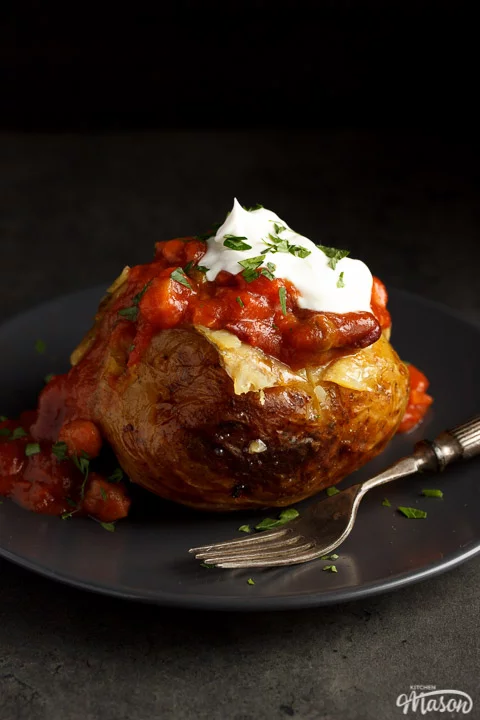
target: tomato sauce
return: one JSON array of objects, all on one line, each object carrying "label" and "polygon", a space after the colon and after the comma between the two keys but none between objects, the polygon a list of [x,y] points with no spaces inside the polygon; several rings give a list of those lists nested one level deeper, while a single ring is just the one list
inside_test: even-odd
[{"label": "tomato sauce", "polygon": [[160,330],[186,324],[203,326],[213,330],[228,330],[245,342],[286,363],[294,369],[326,362],[337,353],[368,346],[380,338],[382,330],[390,326],[390,317],[386,309],[387,295],[384,285],[375,277],[372,295],[372,312],[355,312],[344,314],[306,310],[299,307],[297,290],[289,281],[269,276],[267,268],[260,267],[246,278],[242,272],[236,275],[221,271],[214,282],[207,281],[200,262],[207,249],[205,243],[190,237],[157,243],[155,261],[148,265],[137,266],[131,270],[128,279],[129,290],[123,295],[123,313],[127,320],[132,299],[140,293],[137,312],[131,307],[131,317],[135,318],[136,330],[129,364],[133,365],[140,359],[153,334]]},{"label": "tomato sauce", "polygon": [[[387,308],[387,294],[383,283],[374,277],[371,311],[340,314],[303,310],[298,305],[298,292],[290,282],[270,275],[261,266],[247,277],[221,272],[214,283],[207,281],[201,260],[206,250],[206,244],[195,238],[180,238],[157,244],[153,262],[131,268],[125,279],[100,307],[96,319],[95,332],[85,354],[68,374],[55,376],[40,394],[38,411],[23,413],[18,420],[0,420],[0,495],[9,497],[28,510],[65,517],[90,516],[101,522],[112,522],[127,515],[130,503],[124,483],[99,472],[95,462],[102,450],[103,439],[98,426],[89,419],[95,416],[92,405],[107,345],[132,368],[140,361],[153,336],[160,330],[194,324],[217,330],[224,329],[233,333],[243,341],[288,364],[293,368],[322,364],[339,355],[374,343],[391,323]],[[432,400],[425,392],[429,381],[410,365],[411,390],[410,401],[401,429],[408,430],[421,419]]]},{"label": "tomato sauce", "polygon": [[412,429],[421,422],[434,399],[426,392],[429,386],[429,382],[425,375],[413,365],[408,365],[410,380],[410,394],[406,410],[398,431],[402,433],[407,432]]}]

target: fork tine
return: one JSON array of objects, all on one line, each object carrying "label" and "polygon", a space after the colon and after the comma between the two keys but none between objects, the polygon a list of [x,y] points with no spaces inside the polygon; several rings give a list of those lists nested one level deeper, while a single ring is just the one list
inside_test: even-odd
[{"label": "fork tine", "polygon": [[206,550],[195,554],[195,559],[204,560],[214,554],[221,555],[223,557],[241,557],[245,555],[258,555],[262,554],[297,544],[301,540],[305,539],[303,536],[291,533],[288,535],[282,535],[278,538],[273,538],[273,540],[267,543],[243,545],[237,546],[220,547],[216,545],[210,547]]},{"label": "fork tine", "polygon": [[267,544],[275,539],[275,540],[291,532],[291,528],[282,528],[280,529],[273,530],[249,536],[251,537],[238,539],[191,548],[188,552],[195,554],[215,549],[240,548],[246,546],[260,545]]},{"label": "fork tine", "polygon": [[304,542],[293,547],[278,547],[270,551],[257,550],[250,553],[245,552],[237,554],[218,554],[209,555],[204,558],[205,562],[223,567],[226,564],[234,562],[241,562],[249,565],[253,561],[268,561],[278,558],[294,558],[300,555],[314,547],[315,542],[311,540],[305,541],[304,537],[298,539]]},{"label": "fork tine", "polygon": [[264,560],[260,559],[252,560],[231,560],[217,564],[216,567],[227,569],[252,568],[255,567],[272,567],[299,564],[319,558],[322,553],[318,549],[312,548],[311,550],[300,553],[289,555],[283,554],[275,558]]}]

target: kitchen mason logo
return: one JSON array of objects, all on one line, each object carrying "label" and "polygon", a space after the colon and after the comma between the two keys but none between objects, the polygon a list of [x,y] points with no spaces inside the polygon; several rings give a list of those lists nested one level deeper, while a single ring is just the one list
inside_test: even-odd
[{"label": "kitchen mason logo", "polygon": [[398,696],[396,702],[396,706],[402,709],[404,715],[411,713],[419,713],[422,715],[426,715],[431,712],[442,713],[459,714],[467,715],[473,710],[473,701],[469,694],[460,690],[452,689],[437,689],[435,685],[411,685],[409,693],[403,693]]}]

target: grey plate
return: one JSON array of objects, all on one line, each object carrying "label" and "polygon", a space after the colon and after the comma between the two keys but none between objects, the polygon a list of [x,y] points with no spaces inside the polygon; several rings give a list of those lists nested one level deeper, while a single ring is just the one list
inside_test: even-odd
[{"label": "grey plate", "polygon": [[[225,571],[203,568],[186,553],[189,547],[235,537],[238,526],[272,514],[267,512],[224,515],[201,514],[157,499],[137,489],[132,517],[118,524],[116,533],[108,533],[97,524],[84,518],[67,521],[28,513],[6,500],[0,507],[0,555],[30,569],[75,586],[115,596],[174,606],[227,610],[250,610],[296,608],[329,604],[394,589],[452,568],[480,551],[480,461],[450,467],[445,474],[410,478],[369,493],[362,503],[354,531],[339,551],[338,575],[322,571],[323,561],[288,568],[250,571]],[[441,307],[399,291],[391,293],[390,307],[394,318],[394,344],[403,358],[416,364],[428,374],[436,404],[422,427],[408,436],[397,436],[382,455],[343,483],[362,481],[410,451],[416,441],[465,420],[480,411],[480,331]],[[69,353],[88,327],[104,288],[95,288],[45,304],[12,320],[0,328],[0,375],[3,385],[0,412],[10,416],[33,405],[46,373],[66,370]],[[408,520],[394,511],[397,505],[415,506],[429,511],[427,520]],[[422,498],[419,491],[426,486],[444,490],[444,500]],[[45,356],[34,353],[35,339],[42,338],[48,346]],[[384,495],[391,499],[392,509],[381,506]],[[251,575],[256,585],[246,584]]]}]

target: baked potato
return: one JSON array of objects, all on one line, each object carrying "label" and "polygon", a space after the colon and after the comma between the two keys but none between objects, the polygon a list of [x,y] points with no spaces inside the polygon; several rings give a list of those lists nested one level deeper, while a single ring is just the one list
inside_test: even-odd
[{"label": "baked potato", "polygon": [[161,497],[203,510],[226,511],[260,507],[289,505],[331,486],[381,452],[395,432],[403,416],[408,396],[408,371],[391,346],[384,332],[375,343],[307,369],[296,370],[246,343],[230,332],[197,326],[164,329],[153,336],[140,361],[129,368],[127,340],[115,341],[115,335],[105,329],[128,280],[128,268],[113,287],[97,318],[97,324],[71,357],[82,374],[93,352],[96,372],[89,397],[90,414],[130,479]]},{"label": "baked potato", "polygon": [[123,372],[113,387],[107,375],[102,378],[97,389],[95,419],[130,479],[167,499],[204,510],[224,511],[257,507],[290,505],[334,484],[378,454],[394,434],[403,415],[408,394],[408,377],[406,369],[384,336],[373,345],[321,367],[295,372],[223,331],[212,332],[201,328],[183,328],[163,331],[155,336],[142,362],[132,371]]}]

